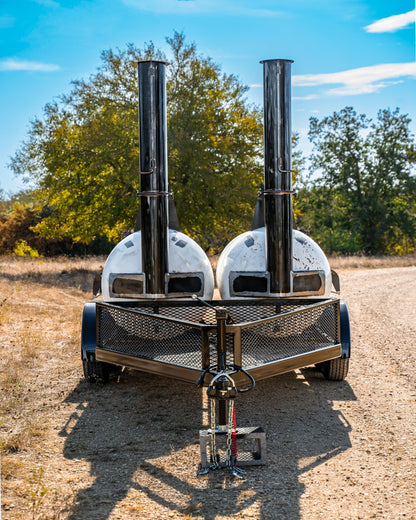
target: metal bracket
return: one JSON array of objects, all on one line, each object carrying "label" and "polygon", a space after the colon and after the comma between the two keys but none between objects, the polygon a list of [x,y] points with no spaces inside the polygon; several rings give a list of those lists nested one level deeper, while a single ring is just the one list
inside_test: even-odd
[{"label": "metal bracket", "polygon": [[266,189],[268,190],[263,190],[263,194],[266,195],[284,195],[288,194],[290,195],[295,194],[295,191],[293,190],[280,190]]}]

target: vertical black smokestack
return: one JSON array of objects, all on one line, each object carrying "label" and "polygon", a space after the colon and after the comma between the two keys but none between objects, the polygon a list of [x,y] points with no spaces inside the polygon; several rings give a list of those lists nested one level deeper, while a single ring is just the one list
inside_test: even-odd
[{"label": "vertical black smokestack", "polygon": [[262,60],[264,77],[264,153],[265,159],[264,182],[264,216],[266,240],[266,268],[270,275],[270,293],[291,293],[292,253],[292,194],[291,169],[291,116],[290,112],[291,98],[291,60]]},{"label": "vertical black smokestack", "polygon": [[142,251],[142,267],[145,278],[145,293],[150,294],[165,295],[165,276],[168,272],[168,187],[166,121],[165,67],[167,63],[156,61],[138,62],[139,94],[139,114],[141,189],[141,229]]}]

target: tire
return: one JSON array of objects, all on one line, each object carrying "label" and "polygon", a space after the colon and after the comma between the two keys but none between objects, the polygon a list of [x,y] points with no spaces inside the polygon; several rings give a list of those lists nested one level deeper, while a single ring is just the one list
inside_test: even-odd
[{"label": "tire", "polygon": [[83,365],[84,375],[87,380],[91,383],[96,383],[104,384],[108,383],[110,376],[111,369],[111,365],[101,362],[94,360],[83,360]]},{"label": "tire", "polygon": [[345,379],[348,373],[349,365],[349,358],[338,358],[320,363],[316,366],[322,371],[323,375],[326,380],[337,381],[341,381]]}]

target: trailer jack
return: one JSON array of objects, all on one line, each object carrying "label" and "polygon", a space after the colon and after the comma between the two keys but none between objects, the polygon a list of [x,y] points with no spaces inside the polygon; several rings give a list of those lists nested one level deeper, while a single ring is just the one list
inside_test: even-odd
[{"label": "trailer jack", "polygon": [[[196,474],[204,475],[220,467],[226,467],[234,477],[242,479],[246,472],[237,465],[238,450],[236,439],[255,442],[255,449],[249,453],[245,452],[239,461],[240,465],[249,464],[265,464],[265,431],[261,428],[236,428],[235,398],[238,394],[252,390],[256,384],[254,378],[240,366],[234,364],[227,366],[226,357],[226,324],[230,323],[231,319],[226,309],[221,307],[215,308],[217,325],[217,355],[218,365],[205,368],[196,384],[201,387],[204,383],[205,377],[209,374],[213,376],[207,389],[209,416],[209,429],[200,431],[201,468]],[[249,387],[238,389],[232,376],[240,371],[250,382]],[[220,439],[225,439],[225,446],[223,450],[219,449]],[[210,454],[208,459],[207,449],[209,445]],[[202,300],[205,305],[211,306]]]},{"label": "trailer jack", "polygon": [[[196,474],[204,475],[220,467],[225,467],[236,478],[243,478],[246,472],[237,465],[258,465],[266,463],[265,456],[266,446],[265,431],[260,427],[238,428],[236,424],[235,401],[239,391],[229,372],[221,371],[210,382],[207,391],[209,410],[209,429],[200,431],[201,468]],[[240,445],[244,443],[246,450],[237,447],[237,440]],[[246,443],[251,443],[251,450],[247,451]],[[246,391],[251,390],[254,386],[254,381]]]}]

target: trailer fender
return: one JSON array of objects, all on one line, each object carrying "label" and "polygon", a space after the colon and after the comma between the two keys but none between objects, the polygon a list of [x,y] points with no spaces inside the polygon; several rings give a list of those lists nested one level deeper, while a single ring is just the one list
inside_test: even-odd
[{"label": "trailer fender", "polygon": [[348,309],[346,303],[342,300],[340,300],[340,324],[341,350],[342,354],[341,355],[342,358],[349,358],[351,354],[351,342],[350,323]]},{"label": "trailer fender", "polygon": [[96,304],[91,302],[84,305],[82,321],[81,344],[81,356],[82,360],[87,361],[95,355],[96,345]]}]

